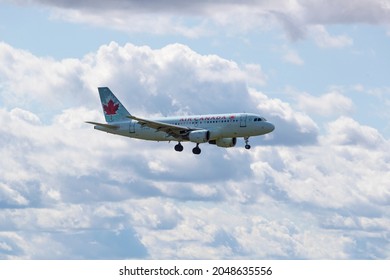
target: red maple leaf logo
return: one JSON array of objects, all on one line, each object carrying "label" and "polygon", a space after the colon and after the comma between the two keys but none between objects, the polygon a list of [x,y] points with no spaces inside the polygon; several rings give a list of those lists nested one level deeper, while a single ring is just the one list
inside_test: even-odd
[{"label": "red maple leaf logo", "polygon": [[113,100],[110,99],[107,104],[108,105],[104,105],[103,103],[103,108],[106,114],[109,115],[115,115],[119,107],[119,102],[118,104],[114,104]]}]

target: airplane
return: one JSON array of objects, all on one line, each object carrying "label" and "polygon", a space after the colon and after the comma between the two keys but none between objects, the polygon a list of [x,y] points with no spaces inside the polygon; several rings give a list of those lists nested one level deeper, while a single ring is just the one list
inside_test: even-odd
[{"label": "airplane", "polygon": [[200,115],[168,117],[153,119],[140,118],[130,114],[108,87],[99,87],[98,90],[106,123],[102,123],[91,121],[85,122],[94,125],[94,129],[127,137],[155,141],[175,141],[179,142],[174,146],[175,151],[180,152],[184,151],[181,142],[189,141],[197,145],[192,149],[193,154],[199,155],[201,151],[199,144],[206,143],[213,144],[219,147],[227,148],[235,146],[239,137],[243,137],[245,141],[245,148],[250,150],[249,137],[254,136],[263,135],[271,132],[275,129],[274,125],[269,122],[264,118],[257,114],[243,113],[235,113]]}]

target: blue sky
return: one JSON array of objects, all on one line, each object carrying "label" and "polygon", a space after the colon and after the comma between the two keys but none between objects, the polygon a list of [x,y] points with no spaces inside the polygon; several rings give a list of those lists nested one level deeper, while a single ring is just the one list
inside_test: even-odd
[{"label": "blue sky", "polygon": [[[0,2],[0,168],[0,258],[43,259],[92,259],[141,258],[164,259],[252,258],[267,259],[389,259],[390,159],[388,155],[390,131],[390,86],[388,78],[390,71],[390,5],[385,1],[347,1],[282,0],[269,2],[259,1],[199,1],[186,6],[180,1],[84,1],[75,3],[66,1],[4,1]],[[253,149],[244,151],[242,139],[233,150],[203,145],[200,158],[191,154],[192,144],[185,144],[184,153],[174,153],[173,144],[146,142],[103,134],[84,124],[84,120],[103,121],[97,93],[97,86],[109,86],[131,112],[142,117],[167,115],[233,112],[240,111],[259,112],[277,126],[272,135],[250,139]]]}]

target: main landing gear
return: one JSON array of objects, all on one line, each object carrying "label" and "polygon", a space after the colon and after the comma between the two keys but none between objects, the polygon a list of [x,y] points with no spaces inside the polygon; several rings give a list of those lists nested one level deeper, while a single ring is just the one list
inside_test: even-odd
[{"label": "main landing gear", "polygon": [[175,151],[182,152],[183,151],[183,147],[180,142],[178,144],[174,146]]},{"label": "main landing gear", "polygon": [[[183,150],[183,147],[181,143],[179,142],[178,144],[174,146],[175,151],[180,152],[184,151]],[[199,144],[197,144],[196,147],[194,147],[192,151],[193,153],[194,154],[199,155],[201,153],[201,149],[199,148]]]},{"label": "main landing gear", "polygon": [[251,147],[248,143],[249,143],[249,137],[244,137],[245,143],[245,149],[249,150]]},{"label": "main landing gear", "polygon": [[199,148],[199,144],[197,144],[196,147],[194,147],[192,151],[193,153],[194,154],[199,155],[201,153],[201,149]]}]

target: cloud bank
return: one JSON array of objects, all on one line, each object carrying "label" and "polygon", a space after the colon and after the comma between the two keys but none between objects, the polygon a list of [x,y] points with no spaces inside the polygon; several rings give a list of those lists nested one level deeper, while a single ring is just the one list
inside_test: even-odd
[{"label": "cloud bank", "polygon": [[347,24],[357,24],[390,25],[390,6],[381,0],[367,0],[327,1],[301,0],[253,1],[249,0],[237,2],[228,0],[220,1],[194,1],[190,3],[176,0],[162,1],[145,1],[127,0],[105,1],[68,1],[34,0],[27,1],[17,0],[10,1],[21,5],[32,4],[50,8],[54,17],[69,21],[87,23],[99,26],[109,26],[116,29],[129,32],[144,32],[156,34],[177,34],[191,37],[210,36],[221,28],[226,32],[249,32],[255,30],[267,30],[281,27],[290,40],[297,40],[310,37],[321,47],[344,47],[353,44],[352,39],[344,35],[331,36],[324,27],[328,25]]},{"label": "cloud bank", "polygon": [[[351,107],[353,101],[337,93],[330,93],[316,98],[305,92],[298,97],[299,106],[295,106],[256,89],[247,87],[247,82],[256,79],[263,85],[267,81],[260,65],[241,65],[214,55],[200,55],[184,45],[176,44],[157,49],[129,44],[121,46],[113,42],[79,59],[57,60],[39,57],[4,43],[0,43],[0,75],[1,79],[0,138],[0,259],[120,259],[124,258],[189,259],[301,258],[306,259],[389,258],[389,236],[390,222],[388,205],[390,201],[389,142],[376,129],[361,124],[349,116],[337,117],[326,123],[323,131],[310,116],[310,106],[330,101],[329,94],[344,102],[345,107],[327,113],[333,115]],[[96,90],[97,86],[110,86],[133,114],[143,116],[239,111],[244,110],[260,113],[276,125],[275,133],[252,140],[253,149],[247,152],[239,140],[238,148],[225,150],[204,144],[202,156],[196,157],[190,152],[192,144],[185,144],[184,153],[173,152],[173,144],[140,141],[101,133],[84,124],[85,120],[103,120]]]}]

